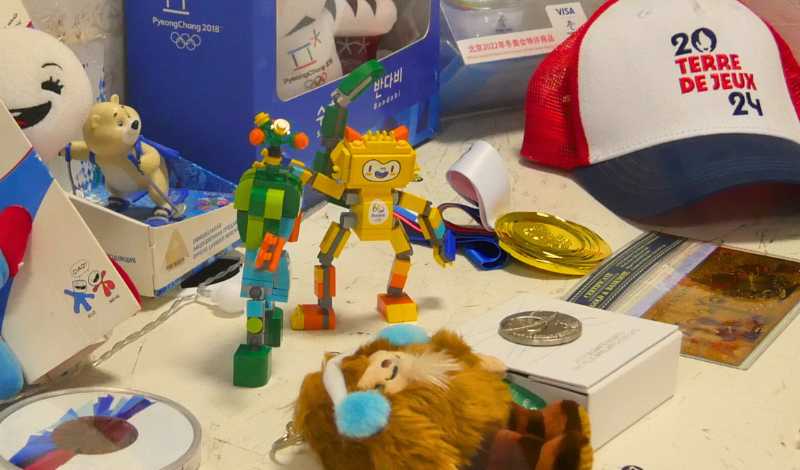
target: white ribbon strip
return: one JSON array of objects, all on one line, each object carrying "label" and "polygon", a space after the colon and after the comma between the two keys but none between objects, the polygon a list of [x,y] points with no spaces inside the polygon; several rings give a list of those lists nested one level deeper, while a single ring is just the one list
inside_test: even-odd
[{"label": "white ribbon strip", "polygon": [[455,191],[462,197],[477,205],[480,211],[482,225],[487,230],[493,231],[496,220],[501,216],[509,212],[511,207],[510,200],[511,188],[509,175],[500,155],[489,143],[482,141],[476,141],[468,151],[448,170],[446,175],[448,182]]}]

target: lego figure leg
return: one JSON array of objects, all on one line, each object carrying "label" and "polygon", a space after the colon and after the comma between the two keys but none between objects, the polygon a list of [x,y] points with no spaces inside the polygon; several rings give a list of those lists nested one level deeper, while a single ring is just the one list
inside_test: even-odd
[{"label": "lego figure leg", "polygon": [[285,300],[288,289],[288,255],[283,255],[277,272],[273,273],[255,268],[254,263],[258,250],[246,250],[243,277],[242,296],[250,299],[247,305],[247,342],[240,345],[234,357],[234,385],[244,387],[261,387],[268,383],[271,371],[271,349],[281,345],[282,338],[283,312],[274,306],[273,299]]},{"label": "lego figure leg", "polygon": [[402,225],[398,223],[392,228],[391,242],[396,254],[386,294],[378,295],[378,308],[389,323],[411,322],[417,320],[418,315],[417,306],[413,300],[403,291],[411,265],[411,257],[413,253],[408,237]]},{"label": "lego figure leg", "polygon": [[299,305],[292,314],[291,321],[292,328],[296,330],[334,330],[336,323],[336,317],[332,305],[332,301],[335,294],[335,269],[332,265],[334,259],[338,258],[350,235],[350,229],[342,227],[339,223],[333,222],[323,240],[318,258],[321,264],[315,267],[315,294],[318,299],[317,305],[311,304]]}]

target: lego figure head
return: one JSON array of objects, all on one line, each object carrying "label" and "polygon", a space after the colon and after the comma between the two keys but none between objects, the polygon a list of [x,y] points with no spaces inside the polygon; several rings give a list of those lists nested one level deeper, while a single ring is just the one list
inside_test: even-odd
[{"label": "lego figure head", "polygon": [[75,280],[77,281],[73,281],[72,288],[73,286],[73,291],[76,293],[84,293],[88,292],[88,285],[86,281],[82,280]]},{"label": "lego figure head", "polygon": [[64,44],[46,33],[28,28],[13,27],[0,30],[0,99],[12,114],[41,158],[46,161],[50,160],[77,135],[91,108],[93,102],[90,82],[79,60]]},{"label": "lego figure head", "polygon": [[127,154],[138,139],[141,133],[141,120],[138,114],[134,109],[120,104],[118,95],[113,95],[110,101],[97,104],[91,109],[91,113],[83,128],[83,135],[87,144],[95,153],[111,155],[118,154]]},{"label": "lego figure head", "polygon": [[373,159],[366,162],[362,168],[362,175],[366,180],[376,182],[387,182],[396,178],[399,174],[401,167],[400,163],[396,160],[392,160],[383,164],[380,160]]},{"label": "lego figure head", "polygon": [[419,169],[416,165],[416,152],[407,141],[408,131],[404,126],[387,133],[386,131],[362,135],[349,128],[345,135],[345,140],[338,145],[331,155],[334,166],[334,177],[339,179],[350,189],[377,188],[400,189],[418,177],[417,173]]}]

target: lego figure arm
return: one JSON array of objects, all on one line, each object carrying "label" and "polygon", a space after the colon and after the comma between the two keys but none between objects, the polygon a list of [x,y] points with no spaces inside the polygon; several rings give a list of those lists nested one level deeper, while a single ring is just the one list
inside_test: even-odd
[{"label": "lego figure arm", "polygon": [[312,188],[321,193],[339,200],[345,191],[345,186],[331,178],[321,173],[316,173],[306,169],[303,163],[292,159],[290,166],[290,170],[299,177],[304,184],[310,184]]},{"label": "lego figure arm", "polygon": [[66,161],[75,160],[85,161],[91,159],[91,155],[92,153],[85,142],[81,141],[76,141],[71,143],[64,149],[59,152],[59,156],[64,157],[68,160]]},{"label": "lego figure arm", "polygon": [[455,245],[453,236],[447,228],[437,207],[432,207],[431,202],[425,199],[405,192],[397,191],[397,205],[404,208],[417,213],[420,228],[426,240],[430,242],[434,251],[434,259],[443,267],[453,263],[455,256]]}]

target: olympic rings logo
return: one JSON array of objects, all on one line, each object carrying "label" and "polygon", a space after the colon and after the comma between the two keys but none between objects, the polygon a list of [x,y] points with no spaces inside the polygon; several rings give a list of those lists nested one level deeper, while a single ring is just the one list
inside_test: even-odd
[{"label": "olympic rings logo", "polygon": [[190,35],[186,33],[181,34],[177,32],[173,32],[170,37],[172,41],[178,49],[184,49],[192,51],[201,45],[201,37],[198,35]]},{"label": "olympic rings logo", "polygon": [[323,73],[305,82],[305,87],[310,90],[310,89],[314,89],[321,86],[325,84],[327,80],[327,73],[323,71]]}]

